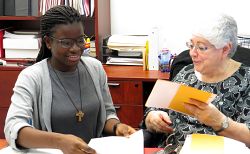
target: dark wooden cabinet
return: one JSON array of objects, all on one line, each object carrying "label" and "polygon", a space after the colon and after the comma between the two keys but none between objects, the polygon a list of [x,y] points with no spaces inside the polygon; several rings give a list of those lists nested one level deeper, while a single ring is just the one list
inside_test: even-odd
[{"label": "dark wooden cabinet", "polygon": [[126,123],[132,126],[133,127],[138,128],[138,124],[139,124],[143,115],[143,85],[141,81],[128,81],[114,80],[114,79],[108,81],[109,87],[113,101],[115,107],[119,118],[120,118],[121,122]]},{"label": "dark wooden cabinet", "polygon": [[22,67],[0,67],[0,138],[4,138],[4,134],[3,132],[5,120],[8,109],[11,102],[11,96],[13,93],[13,88],[19,73],[22,69]]},{"label": "dark wooden cabinet", "polygon": [[4,133],[4,129],[5,119],[7,114],[8,108],[0,107],[0,139],[3,138],[5,138]]}]

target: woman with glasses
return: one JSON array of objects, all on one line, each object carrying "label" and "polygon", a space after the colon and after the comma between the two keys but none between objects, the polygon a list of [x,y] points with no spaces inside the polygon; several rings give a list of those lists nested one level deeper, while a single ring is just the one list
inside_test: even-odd
[{"label": "woman with glasses", "polygon": [[186,43],[188,48],[190,49],[189,53],[192,59],[193,63],[185,67],[177,74],[173,80],[174,82],[178,82],[195,88],[213,93],[217,95],[210,105],[196,100],[191,100],[194,105],[184,103],[185,108],[189,110],[192,114],[191,116],[186,115],[170,110],[151,108],[147,108],[144,119],[143,126],[148,132],[153,134],[157,132],[157,135],[152,137],[158,138],[151,142],[153,142],[159,146],[165,146],[166,144],[179,145],[183,144],[187,135],[195,133],[219,135],[234,139],[243,142],[249,147],[250,147],[250,78],[250,68],[243,64],[236,61],[231,58],[236,51],[237,45],[237,26],[236,22],[232,17],[225,15],[221,15],[211,19],[213,20],[205,19],[208,21],[197,23],[204,24],[198,26],[195,30],[190,40]]},{"label": "woman with glasses", "polygon": [[92,138],[100,137],[104,135],[113,135],[126,136],[136,132],[133,128],[125,124],[120,123],[113,105],[107,83],[107,77],[101,63],[96,59],[82,55],[84,48],[84,32],[81,15],[73,8],[66,6],[57,6],[47,11],[41,18],[41,34],[43,39],[41,49],[37,58],[37,63],[23,70],[20,74],[15,85],[10,107],[6,118],[5,129],[4,129],[6,138],[10,146],[17,150],[29,148],[52,148],[61,149],[64,154],[71,154],[96,153],[94,149],[90,148],[87,144]]}]

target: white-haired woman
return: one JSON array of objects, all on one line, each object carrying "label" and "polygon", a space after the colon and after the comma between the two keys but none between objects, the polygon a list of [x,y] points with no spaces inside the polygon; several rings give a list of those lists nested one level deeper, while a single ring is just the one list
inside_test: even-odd
[{"label": "white-haired woman", "polygon": [[222,15],[212,20],[207,20],[208,24],[205,23],[193,32],[191,39],[187,43],[193,63],[183,68],[172,81],[177,82],[203,90],[211,92],[217,95],[214,101],[210,105],[194,100],[192,102],[196,105],[185,104],[185,107],[194,115],[190,116],[181,114],[171,110],[148,108],[146,111],[143,123],[145,128],[151,132],[160,132],[167,135],[161,136],[161,140],[165,141],[167,137],[167,144],[183,144],[186,137],[189,134],[197,133],[219,135],[231,138],[243,142],[250,148],[250,81],[250,68],[230,58],[236,53],[237,41],[237,25],[235,20],[231,17],[227,15]]}]

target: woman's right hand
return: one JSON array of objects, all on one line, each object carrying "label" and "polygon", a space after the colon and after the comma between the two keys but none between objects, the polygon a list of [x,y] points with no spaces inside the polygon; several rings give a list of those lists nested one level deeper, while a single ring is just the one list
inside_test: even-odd
[{"label": "woman's right hand", "polygon": [[59,140],[59,149],[65,154],[96,154],[96,151],[87,145],[87,143],[85,142],[80,138],[73,135],[66,135],[62,134],[62,136]]},{"label": "woman's right hand", "polygon": [[166,133],[171,133],[173,132],[173,128],[170,126],[172,123],[167,113],[163,111],[150,111],[147,116],[145,120],[145,123],[148,130],[153,132]]}]

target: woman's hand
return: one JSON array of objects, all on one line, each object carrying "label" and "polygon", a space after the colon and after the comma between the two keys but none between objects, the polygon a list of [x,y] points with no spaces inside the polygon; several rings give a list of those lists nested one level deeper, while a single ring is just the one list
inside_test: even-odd
[{"label": "woman's hand", "polygon": [[167,113],[163,111],[150,111],[147,116],[145,120],[145,122],[147,129],[153,132],[166,133],[171,133],[173,132],[173,128],[170,126],[172,123]]},{"label": "woman's hand", "polygon": [[222,121],[225,119],[225,115],[222,113],[211,103],[208,104],[194,99],[190,99],[190,104],[188,103],[184,103],[185,108],[190,111],[193,117],[197,118],[198,121],[206,125],[211,127],[215,130],[216,130],[220,129]]},{"label": "woman's hand", "polygon": [[136,130],[130,126],[122,123],[119,123],[118,125],[117,123],[117,127],[115,131],[115,135],[120,136],[128,136],[134,133],[135,131],[136,133]]},{"label": "woman's hand", "polygon": [[64,154],[96,154],[96,151],[87,145],[87,143],[86,143],[80,138],[73,135],[66,135],[62,134],[61,138],[59,140],[59,149],[61,149]]}]

